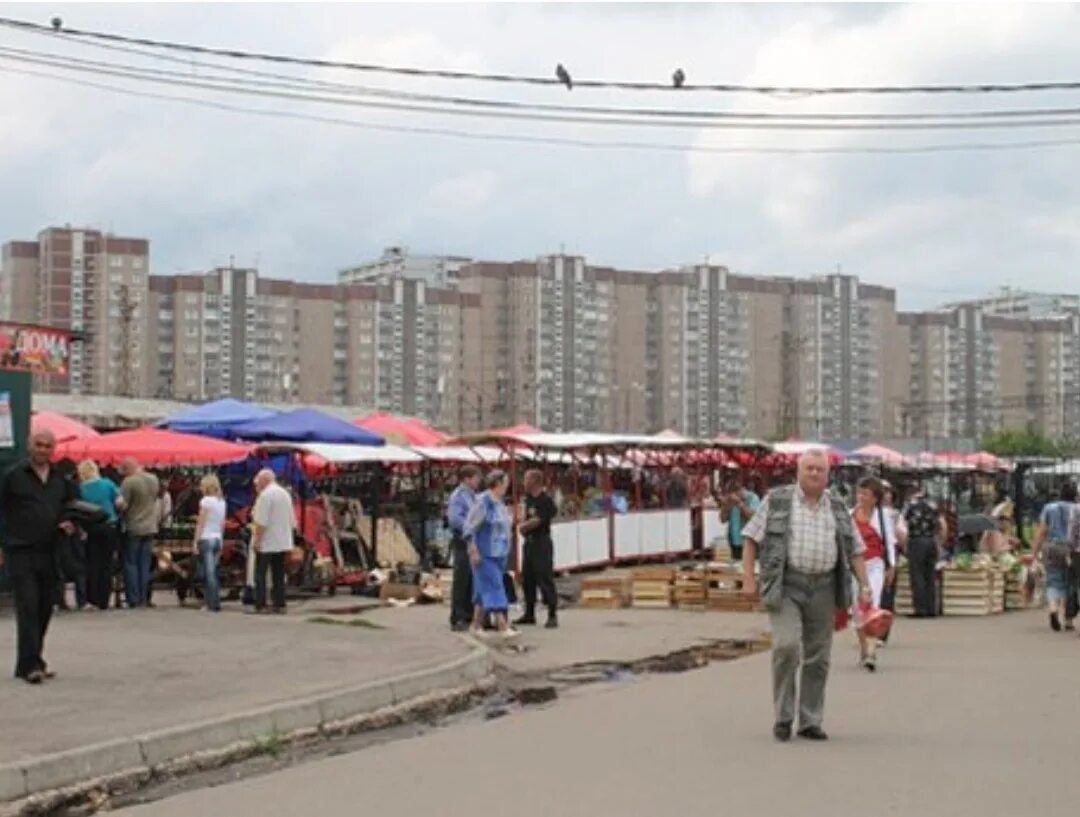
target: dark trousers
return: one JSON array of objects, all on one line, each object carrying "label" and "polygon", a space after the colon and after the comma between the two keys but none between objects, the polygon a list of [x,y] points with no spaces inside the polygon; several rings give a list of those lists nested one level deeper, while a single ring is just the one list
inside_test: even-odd
[{"label": "dark trousers", "polygon": [[259,610],[265,609],[267,592],[266,583],[267,570],[271,573],[272,587],[271,596],[274,609],[284,609],[286,605],[285,576],[285,552],[257,553],[256,558],[255,583],[255,607]]},{"label": "dark trousers", "polygon": [[453,568],[452,599],[450,621],[451,625],[460,624],[468,624],[473,619],[473,591],[472,570],[469,560],[466,542],[455,537],[452,544]]},{"label": "dark trousers", "polygon": [[1074,556],[1071,560],[1068,572],[1068,590],[1067,590],[1065,610],[1066,619],[1070,621],[1076,618],[1080,612],[1080,569],[1080,559]]},{"label": "dark trousers", "polygon": [[86,544],[86,602],[103,610],[108,608],[118,536],[115,526],[109,525],[102,525],[94,528],[89,534]]},{"label": "dark trousers", "polygon": [[17,631],[17,660],[15,670],[16,677],[25,677],[32,672],[42,670],[45,664],[42,656],[45,636],[51,619],[58,580],[54,553],[49,552],[13,550],[6,553],[9,577],[13,592]]},{"label": "dark trousers", "polygon": [[527,537],[523,550],[523,586],[525,610],[525,617],[534,617],[536,604],[537,588],[539,587],[541,597],[550,615],[554,615],[557,608],[557,596],[554,579],[554,562],[553,543],[550,536]]},{"label": "dark trousers", "polygon": [[917,617],[933,617],[937,615],[935,566],[937,561],[937,549],[935,541],[931,538],[912,538],[908,545],[910,578],[914,612]]}]

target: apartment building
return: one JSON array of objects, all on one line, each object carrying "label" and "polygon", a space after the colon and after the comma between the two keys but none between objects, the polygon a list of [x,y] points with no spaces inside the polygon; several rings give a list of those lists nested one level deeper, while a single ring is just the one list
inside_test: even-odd
[{"label": "apartment building", "polygon": [[362,263],[338,272],[338,282],[342,284],[370,284],[387,285],[396,280],[405,279],[422,281],[428,286],[438,288],[454,288],[457,284],[459,270],[466,264],[470,263],[471,259],[457,256],[412,254],[407,247],[396,246],[385,249],[378,259]]},{"label": "apartment building", "polygon": [[12,241],[5,245],[0,286],[3,313],[8,319],[68,329],[83,339],[72,345],[69,379],[65,380],[39,376],[34,388],[43,392],[102,393],[137,396],[145,393],[147,374],[140,361],[144,360],[147,286],[149,271],[149,243],[146,239],[117,237],[91,228],[50,227],[39,233],[36,242]]},{"label": "apartment building", "polygon": [[947,311],[967,306],[978,307],[984,314],[1005,317],[1039,319],[1061,317],[1070,313],[1080,311],[1080,295],[1064,293],[1042,293],[1005,286],[987,296],[946,304],[940,308]]},{"label": "apartment building", "polygon": [[152,395],[194,401],[230,396],[257,402],[364,405],[398,413],[419,415],[456,428],[460,421],[457,399],[467,328],[476,326],[477,299],[449,290],[429,288],[419,281],[398,281],[386,286],[311,284],[260,278],[254,269],[219,268],[204,274],[151,277],[149,334],[154,340],[144,365],[153,373]]}]

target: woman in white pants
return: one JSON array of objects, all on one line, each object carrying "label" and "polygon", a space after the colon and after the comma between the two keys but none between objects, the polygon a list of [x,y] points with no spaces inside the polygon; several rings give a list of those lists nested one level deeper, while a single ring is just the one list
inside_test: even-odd
[{"label": "woman in white pants", "polygon": [[[875,608],[880,606],[884,587],[893,581],[895,574],[897,536],[893,520],[885,511],[882,505],[884,487],[881,481],[873,477],[866,477],[858,482],[855,507],[852,512],[853,522],[866,547],[865,558],[872,599],[872,604]],[[860,651],[860,663],[868,672],[876,671],[876,640],[866,636],[861,627],[861,613],[857,608],[854,615]]]}]

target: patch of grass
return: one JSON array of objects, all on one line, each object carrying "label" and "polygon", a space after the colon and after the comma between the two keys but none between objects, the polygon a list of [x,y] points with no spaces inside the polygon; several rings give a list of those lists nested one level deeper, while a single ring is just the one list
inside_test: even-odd
[{"label": "patch of grass", "polygon": [[387,629],[384,626],[363,618],[341,619],[337,619],[326,616],[317,616],[306,619],[307,623],[327,624],[341,626],[355,627],[379,630]]},{"label": "patch of grass", "polygon": [[254,754],[258,756],[267,755],[277,758],[284,751],[285,745],[283,738],[279,733],[275,731],[269,735],[255,740],[253,746]]}]

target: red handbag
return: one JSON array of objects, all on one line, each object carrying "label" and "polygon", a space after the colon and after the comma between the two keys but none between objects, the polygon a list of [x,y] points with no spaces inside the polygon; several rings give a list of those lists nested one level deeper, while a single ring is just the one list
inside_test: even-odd
[{"label": "red handbag", "polygon": [[868,606],[860,611],[860,620],[859,629],[867,636],[871,638],[880,639],[889,633],[893,622],[893,613],[884,609]]},{"label": "red handbag", "polygon": [[834,631],[838,632],[846,629],[848,625],[850,617],[847,609],[837,608],[834,612]]}]

